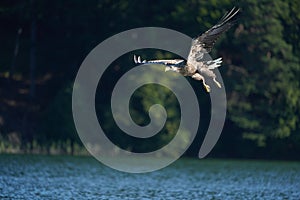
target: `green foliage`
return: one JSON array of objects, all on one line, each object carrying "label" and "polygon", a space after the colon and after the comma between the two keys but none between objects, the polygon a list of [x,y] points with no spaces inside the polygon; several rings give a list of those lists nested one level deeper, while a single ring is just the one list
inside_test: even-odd
[{"label": "green foliage", "polygon": [[[100,123],[108,137],[117,145],[124,149],[129,149],[136,152],[147,152],[156,150],[163,147],[171,141],[176,134],[178,130],[180,122],[180,114],[179,103],[178,103],[175,95],[168,88],[155,84],[147,84],[137,89],[131,97],[129,108],[124,108],[129,110],[131,116],[133,121],[140,126],[144,126],[150,124],[149,111],[152,105],[159,104],[166,110],[167,118],[166,122],[162,130],[154,136],[146,139],[140,139],[129,136],[123,133],[114,122],[110,107],[103,108],[103,102],[100,98],[96,98],[97,107]],[[130,77],[130,80],[139,83],[144,81],[142,80],[153,80],[153,74],[143,74],[138,77]],[[182,143],[177,145],[184,145],[189,141],[188,134],[183,134],[181,139]],[[177,75],[172,73],[158,79],[161,81],[169,81],[168,75]],[[156,73],[160,74],[164,72],[163,67],[158,65]],[[120,116],[121,120],[125,123],[130,123],[129,120]],[[155,118],[162,119],[162,116],[157,112]],[[168,82],[171,86],[177,83]]]},{"label": "green foliage", "polygon": [[52,102],[43,113],[40,119],[40,127],[39,132],[43,134],[39,134],[38,139],[44,143],[50,144],[54,141],[62,141],[64,142],[69,140],[73,143],[74,142],[80,143],[76,131],[72,117],[72,109],[71,105],[72,101],[71,97],[72,93],[72,85],[68,83],[68,86],[63,88],[62,90],[58,92],[57,96],[54,98]]},{"label": "green foliage", "polygon": [[[290,5],[282,1],[256,1],[251,0],[243,2],[243,20],[235,32],[235,44],[237,48],[243,46],[237,54],[233,64],[238,63],[236,68],[242,68],[242,70],[237,70],[227,77],[227,79],[235,79],[239,76],[238,80],[232,87],[232,92],[229,96],[229,102],[230,118],[239,127],[245,131],[245,136],[250,136],[246,132],[251,132],[262,135],[266,137],[277,137],[282,138],[290,136],[292,132],[300,129],[297,126],[299,120],[298,116],[300,105],[298,100],[300,96],[299,83],[299,60],[297,56],[293,54],[296,50],[291,42],[287,39],[284,27],[286,21],[290,21],[289,14],[294,8],[289,7]],[[253,138],[262,138],[261,135]],[[294,35],[291,31],[289,34]]]},{"label": "green foliage", "polygon": [[[227,145],[238,148],[249,154],[259,154],[261,147],[267,150],[280,146],[287,152],[292,149],[299,150],[300,142],[299,138],[300,94],[300,40],[299,36],[300,28],[300,5],[299,1],[291,0],[286,1],[256,0],[247,0],[238,2],[231,0],[210,0],[206,1],[198,0],[184,1],[178,0],[170,1],[118,1],[104,0],[80,1],[76,0],[56,1],[35,1],[35,12],[37,19],[37,81],[41,89],[48,92],[37,92],[37,100],[31,104],[37,103],[37,112],[42,113],[40,118],[36,122],[38,128],[33,138],[46,143],[50,146],[57,141],[79,141],[72,119],[71,100],[72,83],[80,64],[91,49],[106,38],[122,31],[137,27],[156,26],[174,29],[194,37],[208,29],[228,10],[235,6],[240,7],[242,12],[242,19],[230,30],[217,41],[216,46],[212,53],[213,57],[222,56],[225,64],[220,68],[226,86],[228,105],[227,127],[222,135],[231,135],[231,140],[222,139],[226,144],[221,144],[219,152],[230,152]],[[168,121],[164,128],[158,136],[145,143],[130,137],[123,137],[120,141],[120,131],[116,126],[109,110],[110,100],[104,99],[109,97],[115,81],[132,65],[132,58],[117,60],[106,73],[103,82],[108,83],[103,89],[106,96],[97,100],[97,106],[99,121],[103,122],[105,129],[112,131],[110,136],[120,146],[138,151],[144,151],[162,146],[173,138],[177,129],[180,114],[175,96],[166,88],[154,86],[146,86],[137,90],[131,102],[130,112],[136,123],[143,125],[149,123],[148,110],[151,105],[158,103],[167,107]],[[7,25],[1,31],[0,41],[1,45],[0,76],[5,77],[9,69],[13,53],[16,32],[21,26],[23,30],[20,40],[20,48],[16,63],[16,73],[20,75],[20,80],[27,84],[29,73],[29,59],[30,23],[32,12],[29,1],[1,1],[0,6],[0,22]],[[172,57],[171,54],[156,51],[149,57],[154,58]],[[197,89],[198,96],[205,96],[205,92]],[[200,113],[208,121],[209,113]],[[206,100],[200,99],[205,105],[209,104]],[[149,50],[142,50],[143,55]],[[235,141],[240,144],[231,144]],[[193,86],[198,85],[191,82]],[[4,135],[9,133],[0,133]]]}]

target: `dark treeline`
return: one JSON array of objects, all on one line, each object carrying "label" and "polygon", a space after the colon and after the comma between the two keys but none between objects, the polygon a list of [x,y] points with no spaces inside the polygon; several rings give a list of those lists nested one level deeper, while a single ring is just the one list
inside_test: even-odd
[{"label": "dark treeline", "polygon": [[[82,148],[73,123],[71,104],[72,85],[80,65],[86,56],[96,45],[113,35],[129,29],[148,26],[169,28],[193,37],[205,31],[217,22],[225,12],[235,6],[241,8],[242,14],[239,22],[218,40],[212,53],[212,58],[223,57],[223,65],[220,69],[226,89],[228,110],[224,129],[218,143],[209,156],[222,157],[288,159],[300,159],[300,128],[299,124],[300,108],[300,63],[300,42],[299,38],[300,26],[300,2],[293,0],[283,1],[259,0],[247,0],[239,2],[229,0],[153,1],[122,1],[100,0],[81,1],[77,0],[55,1],[42,0],[12,1],[0,2],[0,21],[1,25],[0,52],[0,152],[17,152],[76,153]],[[156,136],[144,141],[122,134],[113,120],[110,108],[110,96],[115,83],[132,65],[133,51],[117,59],[109,68],[101,79],[98,89],[104,91],[102,96],[97,93],[96,102],[99,121],[112,140],[123,148],[138,152],[154,150],[161,147],[173,138],[176,132],[180,118],[179,106],[175,96],[168,89],[155,85],[142,87],[136,91],[130,106],[130,111],[135,122],[141,125],[149,123],[147,111],[152,104],[159,103],[167,107],[168,120],[162,131]],[[198,95],[201,111],[200,128],[196,139],[186,154],[192,157],[197,154],[209,122],[209,96],[198,82],[189,80]],[[148,59],[167,57],[171,58],[177,56],[170,53],[153,49],[140,50],[136,53]]]}]

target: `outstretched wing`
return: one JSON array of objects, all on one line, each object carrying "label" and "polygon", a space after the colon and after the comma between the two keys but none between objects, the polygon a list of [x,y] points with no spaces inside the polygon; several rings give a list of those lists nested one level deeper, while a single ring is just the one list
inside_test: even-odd
[{"label": "outstretched wing", "polygon": [[136,57],[138,56],[134,55],[134,62],[137,64],[159,64],[167,66],[175,66],[179,67],[184,66],[185,60],[181,59],[164,60],[152,60],[146,61],[148,60],[142,60],[140,56]]},{"label": "outstretched wing", "polygon": [[204,55],[205,54],[210,52],[217,39],[219,38],[221,34],[225,32],[236,22],[239,10],[240,9],[238,9],[234,7],[231,11],[226,13],[216,25],[215,25],[207,31],[198,37],[194,39],[193,39],[191,48],[187,61],[191,64],[198,64],[195,62],[198,62],[203,59]]}]

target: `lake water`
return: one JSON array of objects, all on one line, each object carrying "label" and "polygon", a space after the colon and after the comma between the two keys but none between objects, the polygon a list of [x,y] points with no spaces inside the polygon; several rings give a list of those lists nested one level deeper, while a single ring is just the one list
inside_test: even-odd
[{"label": "lake water", "polygon": [[181,159],[169,166],[161,170],[154,172],[142,174],[132,174],[116,171],[103,165],[91,157],[52,156],[22,155],[0,155],[0,199],[221,199],[295,199],[300,200],[300,162],[266,161],[248,161],[224,160],[204,159],[200,160],[194,159]]}]

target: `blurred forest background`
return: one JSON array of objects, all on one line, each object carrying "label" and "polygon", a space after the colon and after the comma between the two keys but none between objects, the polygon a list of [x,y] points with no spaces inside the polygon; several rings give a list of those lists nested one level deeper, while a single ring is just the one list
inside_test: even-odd
[{"label": "blurred forest background", "polygon": [[[212,57],[222,56],[224,61],[220,69],[226,89],[228,108],[225,126],[221,136],[210,156],[215,157],[279,159],[300,159],[300,128],[299,124],[300,108],[300,1],[294,0],[246,0],[242,1],[222,0],[194,0],[184,1],[180,0],[164,1],[151,0],[137,1],[88,0],[90,1],[68,0],[63,1],[37,0],[18,1],[2,0],[0,6],[0,153],[49,153],[84,154],[84,149],[77,135],[73,122],[71,106],[72,83],[81,64],[87,54],[97,45],[110,36],[132,28],[152,26],[172,29],[194,37],[205,31],[217,22],[226,12],[234,6],[242,8],[242,19],[217,41]],[[115,83],[133,64],[131,52],[113,62],[99,83],[106,94],[96,98],[98,118],[110,138],[123,148],[138,152],[149,151],[162,146],[172,139],[177,130],[180,114],[175,96],[168,89],[155,85],[142,87],[136,91],[130,106],[133,119],[140,125],[150,122],[146,111],[154,103],[162,103],[168,110],[168,121],[161,133],[145,142],[120,133],[112,117],[110,107],[110,96]],[[197,155],[209,122],[209,96],[200,83],[189,79],[198,96],[201,108],[201,118],[200,127],[196,139],[186,153],[187,157]],[[152,49],[138,51],[138,54],[147,59],[168,57],[177,57],[170,53]]]}]

